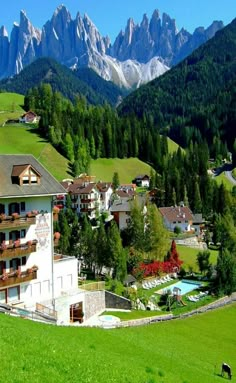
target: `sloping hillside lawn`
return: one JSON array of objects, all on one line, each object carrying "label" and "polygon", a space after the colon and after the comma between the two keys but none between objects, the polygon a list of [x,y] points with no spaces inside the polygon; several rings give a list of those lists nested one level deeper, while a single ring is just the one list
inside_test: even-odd
[{"label": "sloping hillside lawn", "polygon": [[147,164],[141,161],[136,158],[122,159],[115,158],[115,159],[111,158],[109,159],[102,158],[91,161],[91,169],[90,171],[91,175],[96,175],[97,180],[101,180],[105,182],[108,181],[112,181],[113,176],[114,172],[118,172],[119,176],[120,183],[132,183],[132,181],[137,175],[141,174],[145,174],[149,175],[151,167]]},{"label": "sloping hillside lawn", "polygon": [[7,125],[3,127],[0,127],[0,154],[33,154],[45,167],[48,170],[53,174],[56,179],[61,180],[65,178],[71,177],[68,172],[69,172],[68,164],[68,160],[62,156],[46,141],[39,136],[36,131],[29,126],[22,124],[16,124],[14,125]]},{"label": "sloping hillside lawn", "polygon": [[[69,164],[68,160],[58,153],[52,146],[52,145],[38,135],[36,129],[24,124],[16,124],[14,125],[5,125],[4,127],[0,127],[0,154],[33,154],[54,176],[54,177],[60,181],[65,178],[71,178]],[[112,181],[112,178],[115,171],[119,172],[119,178],[121,183],[130,183],[135,176],[139,174],[150,174],[150,166],[135,158],[128,159],[104,159],[92,160],[90,174],[95,175],[97,180]]]},{"label": "sloping hillside lawn", "polygon": [[227,190],[231,191],[234,185],[230,182],[230,180],[226,177],[225,172],[224,172],[219,175],[215,177],[215,179],[218,185],[224,184]]},{"label": "sloping hillside lawn", "polygon": [[1,382],[10,383],[14,382],[21,383],[29,382],[40,383],[56,383],[75,382],[86,383],[90,382],[103,383],[197,383],[223,382],[219,375],[222,361],[226,361],[231,365],[233,373],[236,369],[236,350],[235,346],[236,332],[235,320],[236,314],[236,305],[233,305],[187,319],[134,328],[106,330],[93,328],[79,328],[57,327],[35,323],[26,320],[0,315],[1,378]]},{"label": "sloping hillside lawn", "polygon": [[24,112],[23,108],[22,107],[24,103],[24,97],[25,96],[14,93],[0,93],[0,125],[2,125],[6,120],[19,118]]}]

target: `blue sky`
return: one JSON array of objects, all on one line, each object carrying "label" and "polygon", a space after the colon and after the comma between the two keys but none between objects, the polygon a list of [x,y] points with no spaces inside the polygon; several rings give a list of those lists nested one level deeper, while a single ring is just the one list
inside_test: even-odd
[{"label": "blue sky", "polygon": [[236,0],[112,0],[63,0],[65,1],[45,0],[36,1],[32,0],[10,0],[2,1],[0,7],[0,25],[5,25],[9,35],[14,21],[19,22],[20,10],[24,9],[28,17],[34,26],[40,28],[52,17],[53,13],[58,6],[63,3],[68,9],[74,19],[78,11],[82,15],[87,14],[97,27],[100,32],[103,36],[108,35],[113,42],[120,30],[125,28],[128,18],[132,17],[136,23],[140,23],[145,12],[150,18],[154,10],[159,9],[161,16],[163,12],[167,13],[173,18],[175,18],[178,29],[183,27],[192,33],[195,28],[199,26],[207,27],[211,24],[213,20],[222,20],[225,25],[232,21],[236,16]]}]

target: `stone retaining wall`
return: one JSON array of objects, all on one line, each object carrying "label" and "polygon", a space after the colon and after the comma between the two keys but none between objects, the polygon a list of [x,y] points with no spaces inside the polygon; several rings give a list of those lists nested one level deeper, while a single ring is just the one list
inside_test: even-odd
[{"label": "stone retaining wall", "polygon": [[131,301],[128,299],[120,296],[116,294],[112,293],[108,291],[105,291],[105,300],[106,308],[109,309],[118,309],[127,310],[131,310]]},{"label": "stone retaining wall", "polygon": [[185,318],[211,310],[219,308],[236,301],[236,292],[229,297],[224,297],[220,299],[205,306],[199,307],[199,308],[183,314],[175,315],[171,314],[155,316],[147,318],[137,319],[138,320],[123,321],[119,323],[116,324],[115,327],[124,327],[139,326],[146,325],[159,322],[176,319],[181,319]]}]

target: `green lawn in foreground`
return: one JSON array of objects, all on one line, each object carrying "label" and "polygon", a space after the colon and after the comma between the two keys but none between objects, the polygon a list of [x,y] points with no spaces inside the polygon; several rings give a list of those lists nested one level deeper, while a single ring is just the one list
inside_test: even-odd
[{"label": "green lawn in foreground", "polygon": [[56,383],[73,382],[86,383],[90,382],[105,383],[210,383],[224,381],[219,375],[222,361],[226,361],[232,366],[233,375],[236,370],[236,349],[235,345],[236,333],[235,319],[236,315],[236,304],[183,320],[176,320],[140,327],[127,328],[114,330],[105,330],[93,328],[65,327],[57,327],[35,323],[26,320],[0,315],[1,378],[1,382],[10,383],[14,382],[21,383],[29,382],[38,383]]},{"label": "green lawn in foreground", "polygon": [[[197,255],[200,250],[199,249],[187,247],[188,246],[177,245],[177,250],[179,254],[181,260],[184,261],[183,266],[187,272],[190,266],[192,268],[194,272],[199,272],[199,269],[197,263]],[[216,250],[209,250],[211,255],[210,256],[210,263],[214,264],[215,265],[217,261],[218,251]]]},{"label": "green lawn in foreground", "polygon": [[64,178],[72,177],[68,173],[68,161],[62,156],[45,140],[38,136],[37,131],[32,128],[28,125],[22,124],[17,124],[13,125],[8,125],[0,128],[0,154],[32,154],[37,159],[44,165],[46,169],[50,171],[55,178],[61,181]]}]

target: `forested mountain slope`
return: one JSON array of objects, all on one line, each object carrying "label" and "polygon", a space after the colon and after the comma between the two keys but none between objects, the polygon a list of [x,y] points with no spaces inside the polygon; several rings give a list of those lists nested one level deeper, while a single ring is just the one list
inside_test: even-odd
[{"label": "forested mountain slope", "polygon": [[127,97],[119,108],[120,115],[136,114],[138,116],[147,116],[153,120],[157,127],[168,131],[169,135],[182,145],[187,146],[191,139],[200,140],[200,136],[207,139],[208,143],[212,144],[216,140],[222,141],[226,140],[231,149],[236,133],[236,35],[236,18],[227,27],[216,33],[215,37],[210,40],[178,65],[159,78],[142,87]]},{"label": "forested mountain slope", "polygon": [[14,92],[24,94],[31,88],[38,86],[42,83],[49,83],[54,91],[59,91],[65,97],[74,100],[76,95],[84,96],[87,99],[88,103],[95,104],[103,104],[106,102],[115,105],[123,95],[123,91],[114,84],[103,79],[90,69],[78,70],[74,72],[50,58],[42,58],[33,62],[18,74],[11,78],[0,81],[0,89],[10,92]]}]

